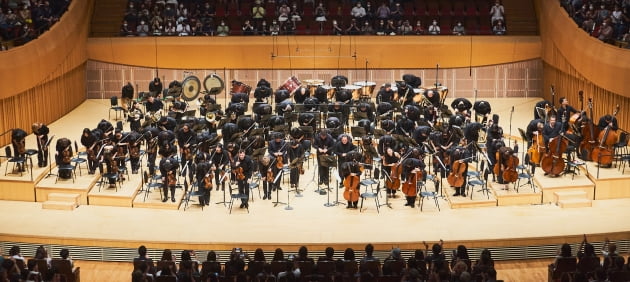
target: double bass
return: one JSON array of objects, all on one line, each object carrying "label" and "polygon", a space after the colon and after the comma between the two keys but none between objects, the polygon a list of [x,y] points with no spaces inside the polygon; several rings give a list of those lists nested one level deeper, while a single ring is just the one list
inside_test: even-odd
[{"label": "double bass", "polygon": [[594,160],[591,157],[593,151],[598,144],[596,136],[599,136],[600,132],[599,128],[594,125],[592,118],[593,118],[592,109],[593,105],[592,102],[592,98],[588,98],[588,103],[590,119],[583,118],[583,122],[583,126],[581,131],[583,139],[580,145],[580,158],[584,160],[590,161]]},{"label": "double bass", "polygon": [[612,163],[614,155],[614,151],[613,146],[617,141],[618,137],[616,130],[611,129],[612,119],[614,119],[618,112],[620,107],[617,105],[610,122],[603,131],[601,131],[598,137],[599,142],[598,146],[594,148],[591,154],[592,160],[597,161],[598,165],[603,166],[610,166]]},{"label": "double bass", "polygon": [[549,141],[547,153],[543,157],[541,161],[541,166],[543,170],[546,174],[553,175],[558,175],[565,169],[565,164],[562,155],[567,150],[568,142],[563,135],[559,135]]}]

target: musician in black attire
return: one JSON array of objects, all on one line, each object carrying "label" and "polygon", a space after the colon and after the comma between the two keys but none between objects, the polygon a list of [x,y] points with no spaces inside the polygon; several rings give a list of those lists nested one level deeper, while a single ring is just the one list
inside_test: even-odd
[{"label": "musician in black attire", "polygon": [[310,91],[308,88],[304,87],[300,87],[293,93],[294,97],[293,97],[296,104],[304,104],[305,99],[309,97],[310,97]]},{"label": "musician in black attire", "polygon": [[[401,160],[401,157],[399,153],[394,151],[394,149],[390,147],[385,148],[385,152],[382,156],[382,168],[385,174],[386,179],[391,178],[392,170],[392,166],[398,165]],[[395,198],[397,190],[393,189],[387,189],[387,197]]]},{"label": "musician in black attire", "polygon": [[33,133],[36,137],[38,150],[38,167],[45,167],[48,162],[48,148],[46,145],[48,141],[49,128],[45,124],[37,122],[32,125],[32,129]]},{"label": "musician in black attire", "polygon": [[130,125],[130,129],[133,131],[140,132],[141,127],[142,125],[141,121],[144,117],[144,115],[141,109],[141,104],[137,102],[133,101],[131,108],[129,110],[127,121],[129,121]]},{"label": "musician in black attire", "polygon": [[[91,175],[94,174],[98,164],[96,157],[97,154],[100,149],[100,142],[99,138],[96,133],[88,128],[84,128],[81,137],[80,141],[82,145],[86,148],[88,169],[88,173]],[[99,132],[100,134],[100,130],[94,129]]]},{"label": "musician in black attire", "polygon": [[168,199],[168,191],[170,190],[171,197],[171,201],[175,203],[175,198],[174,196],[177,182],[176,177],[177,170],[179,166],[179,162],[175,158],[171,157],[165,157],[160,160],[159,168],[162,176],[163,190],[164,196],[161,202],[166,202]]},{"label": "musician in black attire", "polygon": [[241,202],[240,208],[248,207],[249,191],[248,182],[252,175],[254,170],[254,164],[250,156],[246,155],[244,150],[239,150],[237,158],[234,165],[233,170],[241,169],[245,179],[237,179],[237,183],[239,192],[239,194],[246,196],[241,198]]},{"label": "musician in black attire", "polygon": [[[198,189],[198,193],[202,196],[199,196],[199,201],[200,205],[204,205],[208,206],[210,201],[210,192],[212,189],[211,184],[212,186],[212,176],[210,175],[211,171],[211,167],[210,163],[206,160],[200,160],[196,167],[196,178]],[[209,182],[207,183],[206,178]]]},{"label": "musician in black attire", "polygon": [[[498,124],[498,115],[494,114],[492,119],[489,123],[489,128],[487,129],[486,146],[487,152],[487,156],[490,161],[490,165],[494,166],[496,162],[496,150],[501,146],[497,146],[497,142],[502,142],[503,134],[503,130]],[[493,170],[489,167],[490,171]]]},{"label": "musician in black attire", "polygon": [[390,135],[383,135],[379,140],[377,148],[378,153],[382,158],[386,152],[386,148],[392,148],[392,149],[396,148],[397,143],[394,138]]},{"label": "musician in black attire", "polygon": [[130,110],[128,108],[130,104],[133,99],[134,94],[134,90],[133,86],[130,81],[127,84],[122,87],[121,94],[121,101],[122,105],[121,105],[124,110],[126,111]]},{"label": "musician in black attire", "polygon": [[461,177],[464,179],[463,184],[459,187],[452,186],[455,190],[455,194],[452,196],[459,196],[466,197],[466,193],[465,193],[467,181],[468,164],[469,160],[466,159],[470,157],[469,151],[467,151],[465,147],[459,146],[455,146],[450,152],[450,162],[451,160],[450,166],[453,170],[455,162],[460,162],[459,166],[463,166],[463,171],[459,177]]},{"label": "musician in black attire", "polygon": [[[275,164],[275,158],[271,156],[265,156],[260,159],[258,166],[259,171],[261,175],[261,177],[263,188],[263,200],[267,199],[271,200],[272,196],[271,195],[273,184],[274,179],[277,175],[273,173],[273,168],[272,168]],[[271,175],[271,178],[267,177]]]},{"label": "musician in black attire", "polygon": [[377,96],[377,101],[380,103],[385,102],[390,103],[393,101],[394,97],[394,92],[391,88],[391,84],[389,83],[385,83],[383,87],[378,91]]},{"label": "musician in black attire", "polygon": [[527,148],[531,147],[536,132],[538,132],[544,128],[544,120],[542,119],[535,119],[530,121],[526,128],[525,137],[526,137],[528,142],[527,144]]},{"label": "musician in black attire", "polygon": [[165,131],[163,130],[175,131],[177,126],[177,122],[174,118],[170,117],[162,116],[158,122],[157,126],[160,130]]},{"label": "musician in black attire", "polygon": [[226,167],[229,163],[230,158],[229,157],[227,151],[223,149],[223,144],[219,143],[215,148],[211,156],[211,161],[212,169],[214,172],[216,190],[219,190],[219,183],[221,186],[221,191],[225,190],[225,179],[221,179],[221,171],[225,170]]},{"label": "musician in black attire", "polygon": [[290,170],[290,180],[291,188],[298,189],[299,183],[299,177],[302,171],[303,174],[303,167],[304,151],[305,151],[303,146],[299,140],[292,140],[288,148],[287,153]]},{"label": "musician in black attire", "polygon": [[165,130],[167,131],[161,131],[157,134],[158,140],[158,144],[159,148],[158,153],[159,154],[163,157],[169,157],[177,153],[177,149],[174,143],[176,137],[174,133],[169,130]]},{"label": "musician in black attire", "polygon": [[102,139],[107,138],[107,139],[111,137],[112,133],[114,132],[114,128],[111,122],[103,119],[98,123],[97,127],[102,133]]},{"label": "musician in black attire", "polygon": [[131,166],[132,172],[133,174],[137,174],[140,168],[140,148],[142,143],[144,139],[143,135],[137,132],[133,131],[128,133],[129,135],[128,139],[129,147],[129,158]]},{"label": "musician in black attire", "polygon": [[[499,159],[497,159],[498,164],[496,164],[500,166],[499,172],[500,171],[499,175],[497,175],[497,183],[502,184],[508,184],[503,179],[503,173],[502,173],[507,166],[510,159],[513,155],[514,153],[513,149],[505,146],[504,146],[500,148],[499,148],[497,154],[498,152]],[[547,173],[544,174],[547,175]]]},{"label": "musician in black attire", "polygon": [[563,97],[561,97],[559,101],[560,101],[561,105],[557,110],[557,118],[559,118],[562,123],[562,130],[565,131],[569,129],[569,121],[572,115],[576,113],[580,113],[576,109],[569,105],[569,102],[567,98]]},{"label": "musician in black attire", "polygon": [[321,129],[317,137],[314,138],[313,143],[313,147],[317,149],[318,166],[319,184],[320,185],[329,183],[329,168],[325,166],[321,165],[321,156],[328,156],[333,153],[333,149],[335,142],[333,138],[325,129]]},{"label": "musician in black attire", "polygon": [[[197,139],[197,134],[191,130],[189,124],[184,124],[177,132],[176,137],[177,135],[177,140],[180,153],[180,160],[182,160],[182,166],[188,164],[188,166],[192,165],[192,161],[194,156],[194,147],[197,142],[196,137]],[[192,170],[189,175],[192,177]]]},{"label": "musician in black attire", "polygon": [[[355,175],[360,177],[361,173],[362,173],[361,164],[353,160],[352,161],[348,161],[344,162],[340,165],[340,171],[339,169],[340,176],[342,180],[345,180],[345,178],[351,175]],[[358,201],[347,201],[347,207],[345,208],[352,208],[356,209],[358,208],[357,203],[358,205]],[[355,192],[356,193],[360,193],[359,188],[357,188]],[[358,184],[356,186],[360,187]],[[342,184],[340,183],[340,185],[344,185]]]},{"label": "musician in black attire", "polygon": [[[402,164],[403,168],[401,176],[401,182],[406,181],[411,174],[422,170],[423,178],[424,180],[426,177],[426,173],[425,168],[426,166],[422,160],[414,158],[408,158],[403,160]],[[417,197],[414,192],[414,196],[406,196],[406,202],[405,206],[409,206],[414,209],[415,205],[415,201]],[[422,179],[417,179],[418,182]]]},{"label": "musician in black attire", "polygon": [[163,86],[161,81],[159,77],[155,77],[153,81],[149,84],[149,90],[153,96],[157,97],[158,96],[162,93]]},{"label": "musician in black attire", "polygon": [[374,110],[369,103],[360,103],[357,108],[357,112],[360,113],[365,113],[367,118],[370,122],[375,122],[375,119]]},{"label": "musician in black attire", "polygon": [[157,128],[153,127],[145,131],[145,138],[147,141],[146,151],[147,155],[147,165],[149,169],[149,173],[152,177],[155,173],[155,163],[158,151],[159,144],[158,139],[159,131]]},{"label": "musician in black attire", "polygon": [[601,117],[597,125],[601,132],[602,131],[606,129],[606,127],[610,125],[610,129],[615,131],[618,130],[618,123],[616,117],[608,114]]},{"label": "musician in black attire", "polygon": [[[350,136],[346,134],[342,134],[339,139],[339,142],[336,143],[333,149],[334,153],[337,155],[339,168],[344,163],[349,161],[350,160],[348,154],[349,152],[354,151],[356,150],[356,146],[353,144]],[[343,177],[341,169],[339,170],[339,175]]]},{"label": "musician in black attire", "polygon": [[[13,149],[13,158],[20,158],[24,159],[26,150],[25,143],[25,139],[27,134],[23,129],[17,128],[12,130],[11,136],[11,140]],[[17,166],[17,170],[22,172],[26,170],[25,165],[18,163]]]},{"label": "musician in black attire", "polygon": [[114,135],[111,140],[115,146],[114,148],[116,153],[115,158],[116,163],[117,161],[118,168],[126,168],[126,156],[129,152],[129,136],[128,138],[129,133],[123,133],[120,129],[116,129]]},{"label": "musician in black attire", "polygon": [[154,123],[155,122],[157,122],[157,116],[155,117],[153,116],[158,115],[163,111],[164,105],[160,99],[155,97],[152,95],[150,95],[145,103],[146,114],[145,117],[146,123],[145,121],[144,126],[147,126]]},{"label": "musician in black attire", "polygon": [[[65,165],[71,165],[71,159],[73,155],[73,150],[71,141],[67,138],[60,138],[57,140],[56,147],[55,160],[58,167]],[[72,170],[63,169],[58,171],[60,178],[67,179],[72,178]]]},{"label": "musician in black attire", "polygon": [[[271,168],[276,176],[280,173],[280,168],[276,167],[281,158],[283,163],[287,163],[287,157],[286,159],[287,149],[287,144],[283,137],[283,133],[275,133],[274,139],[268,143],[268,153],[274,157],[277,163]],[[280,177],[278,180],[274,182],[273,191],[277,189],[282,190],[280,187]]]},{"label": "musician in black attire", "polygon": [[398,88],[398,96],[402,98],[403,100],[403,105],[411,105],[415,104],[414,100],[413,99],[415,95],[415,93],[412,88],[408,87],[407,83],[403,81],[399,83]]},{"label": "musician in black attire", "polygon": [[543,129],[542,134],[544,138],[545,146],[547,146],[548,145],[550,140],[562,134],[563,133],[562,129],[562,125],[561,123],[556,121],[556,116],[551,116],[549,122],[545,124]]}]

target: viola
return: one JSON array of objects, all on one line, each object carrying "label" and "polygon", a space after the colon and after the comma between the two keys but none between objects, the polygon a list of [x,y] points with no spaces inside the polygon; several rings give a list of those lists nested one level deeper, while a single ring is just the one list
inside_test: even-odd
[{"label": "viola", "polygon": [[417,169],[417,171],[409,174],[406,181],[403,184],[401,189],[404,194],[409,197],[412,197],[417,195],[417,181],[422,178],[423,174],[421,170]]},{"label": "viola", "polygon": [[272,170],[270,169],[268,169],[266,174],[267,182],[273,182],[274,178],[274,175]]},{"label": "viola", "polygon": [[204,176],[204,188],[207,190],[212,190],[213,186],[212,182],[213,174],[210,172]]},{"label": "viola", "polygon": [[466,164],[464,160],[456,160],[452,165],[451,171],[448,176],[447,179],[448,182],[451,187],[462,187],[464,183],[465,178],[463,174],[466,170]]},{"label": "viola", "polygon": [[177,183],[177,181],[175,173],[176,172],[170,171],[167,174],[167,182],[169,186],[175,186]]},{"label": "viola", "polygon": [[360,177],[357,175],[351,174],[347,176],[346,176],[343,182],[344,188],[345,188],[344,193],[344,198],[345,200],[350,202],[354,202],[358,201],[360,195],[359,194],[359,187]]},{"label": "viola", "polygon": [[276,157],[276,168],[281,169],[284,167],[283,158],[283,157],[284,156],[280,155]]},{"label": "viola", "polygon": [[239,167],[234,170],[234,171],[236,175],[236,178],[239,180],[244,180],[245,178],[244,172],[242,167]]}]

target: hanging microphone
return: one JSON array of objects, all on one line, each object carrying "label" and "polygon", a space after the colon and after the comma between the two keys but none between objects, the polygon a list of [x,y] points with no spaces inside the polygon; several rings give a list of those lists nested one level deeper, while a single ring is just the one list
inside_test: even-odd
[{"label": "hanging microphone", "polygon": [[512,106],[511,111],[513,114],[514,110],[514,106]]}]

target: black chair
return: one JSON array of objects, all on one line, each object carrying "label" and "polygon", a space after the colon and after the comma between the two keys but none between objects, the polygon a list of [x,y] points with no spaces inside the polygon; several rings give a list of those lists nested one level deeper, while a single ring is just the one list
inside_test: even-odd
[{"label": "black chair", "polygon": [[64,165],[63,164],[57,166],[58,171],[56,176],[55,183],[56,184],[60,178],[60,174],[61,176],[63,171],[64,174],[70,175],[70,179],[71,177],[73,184],[75,181],[75,176],[76,178],[75,171],[75,166],[74,166],[70,164]]},{"label": "black chair", "polygon": [[124,112],[124,108],[118,105],[118,97],[116,96],[112,96],[110,99],[110,110],[109,108],[108,118],[111,119],[111,111],[113,110],[115,113],[115,118],[118,119],[118,113],[120,112]]},{"label": "black chair", "polygon": [[598,268],[601,266],[599,257],[583,257],[578,261],[577,266],[577,272],[584,273],[592,273]]},{"label": "black chair", "polygon": [[157,282],[177,282],[177,277],[175,276],[157,276],[154,281]]},{"label": "black chair", "polygon": [[298,261],[297,263],[299,268],[300,268],[301,273],[300,277],[300,281],[310,281],[313,276],[315,265],[313,261]]},{"label": "black chair", "polygon": [[221,277],[222,273],[221,266],[220,262],[214,261],[206,261],[202,263],[201,276],[201,280],[206,282],[209,277],[215,277],[218,281],[220,276]]},{"label": "black chair", "polygon": [[[25,168],[26,159],[23,157],[13,157],[11,147],[7,146],[5,148],[6,159],[7,158],[9,163],[13,163],[13,166],[12,171],[14,171],[16,165],[20,165],[23,168]],[[7,175],[9,166],[8,163],[5,169],[5,176]],[[22,176],[24,171],[20,170],[20,171],[20,176]]]},{"label": "black chair", "polygon": [[577,269],[577,257],[567,257],[565,258],[558,258],[554,264],[549,265],[548,272],[548,281],[569,281],[570,274],[574,273]]},{"label": "black chair", "polygon": [[314,280],[322,281],[326,282],[333,281],[333,277],[335,273],[336,269],[336,262],[332,261],[319,261],[317,264],[317,277],[320,279],[311,279]]},{"label": "black chair", "polygon": [[371,261],[366,261],[361,264],[362,271],[366,271],[370,272],[373,276],[374,277],[380,277],[381,275],[381,266],[380,261],[374,260],[369,260]]},{"label": "black chair", "polygon": [[61,259],[52,259],[51,264],[52,268],[56,269],[61,276],[65,278],[65,281],[70,282],[80,282],[80,267],[76,267],[73,269],[70,261],[69,260]]},{"label": "black chair", "polygon": [[350,261],[343,261],[343,269],[341,274],[344,281],[357,281],[356,276],[358,272],[358,266],[357,262],[353,260],[348,260]]},{"label": "black chair", "polygon": [[288,262],[286,261],[272,261],[270,264],[270,269],[272,274],[276,277],[278,276],[278,273],[287,271],[288,269]]},{"label": "black chair", "polygon": [[134,271],[139,270],[141,265],[144,264],[146,264],[148,273],[155,275],[155,266],[153,260],[149,258],[150,259],[142,259],[134,258],[133,262],[134,270]]}]

